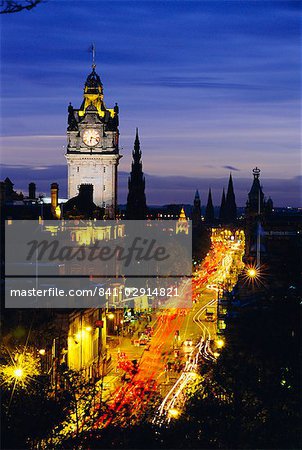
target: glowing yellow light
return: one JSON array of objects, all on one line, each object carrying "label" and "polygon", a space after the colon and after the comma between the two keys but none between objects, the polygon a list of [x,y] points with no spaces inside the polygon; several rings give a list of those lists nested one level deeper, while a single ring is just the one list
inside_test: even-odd
[{"label": "glowing yellow light", "polygon": [[79,341],[80,340],[84,338],[85,336],[85,330],[80,330],[82,331],[78,331],[75,335],[75,339]]},{"label": "glowing yellow light", "polygon": [[220,356],[220,353],[216,352],[214,352],[214,357],[217,358]]},{"label": "glowing yellow light", "polygon": [[85,326],[85,330],[88,332],[91,332],[92,331],[92,327],[91,326],[87,326],[86,328]]},{"label": "glowing yellow light", "polygon": [[60,219],[61,217],[61,209],[59,205],[55,208],[55,215],[57,219]]},{"label": "glowing yellow light", "polygon": [[15,368],[13,373],[16,378],[22,378],[24,376],[24,372],[22,368],[17,368],[19,367]]},{"label": "glowing yellow light", "polygon": [[169,409],[168,413],[170,417],[177,418],[179,417],[180,413],[177,409],[173,408],[172,408],[170,409]]},{"label": "glowing yellow light", "polygon": [[39,375],[40,371],[40,363],[36,356],[35,352],[20,347],[11,353],[7,351],[7,355],[4,355],[4,359],[6,360],[6,364],[0,365],[0,374],[1,384],[6,386],[8,388],[13,387],[13,389],[26,388],[30,383],[33,379],[33,377]]},{"label": "glowing yellow light", "polygon": [[249,268],[247,272],[247,273],[249,277],[254,278],[257,276],[257,270],[254,268]]},{"label": "glowing yellow light", "polygon": [[113,313],[109,313],[107,316],[109,320],[110,319],[111,320],[115,318],[113,317],[115,317]]},{"label": "glowing yellow light", "polygon": [[224,340],[220,339],[219,338],[216,342],[216,344],[218,348],[222,348],[225,344]]},{"label": "glowing yellow light", "polygon": [[46,352],[46,350],[44,349],[40,349],[39,352],[40,355],[44,356]]},{"label": "glowing yellow light", "polygon": [[191,372],[190,374],[192,379],[195,380],[200,379],[200,375],[195,372]]}]

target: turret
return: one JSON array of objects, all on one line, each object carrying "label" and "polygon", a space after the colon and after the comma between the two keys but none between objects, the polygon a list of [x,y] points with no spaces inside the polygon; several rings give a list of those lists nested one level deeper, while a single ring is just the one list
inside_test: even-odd
[{"label": "turret", "polygon": [[197,189],[195,195],[194,200],[192,214],[192,227],[195,228],[200,228],[202,223],[201,216],[201,203],[199,193]]},{"label": "turret", "polygon": [[196,190],[194,200],[194,207],[198,207],[197,208],[201,206],[201,204],[199,192],[200,191]]},{"label": "turret", "polygon": [[266,211],[269,215],[273,210],[273,202],[271,198],[269,196],[269,198],[266,203]]},{"label": "turret", "polygon": [[262,190],[262,188],[260,184],[260,169],[257,167],[252,171],[253,175],[253,183],[250,191],[248,195],[247,208],[249,214],[259,214],[263,213],[264,209],[264,194]]},{"label": "turret", "polygon": [[186,218],[185,212],[183,207],[182,206],[179,216],[179,218],[176,224],[176,234],[181,233],[188,234],[189,230],[187,216]]}]

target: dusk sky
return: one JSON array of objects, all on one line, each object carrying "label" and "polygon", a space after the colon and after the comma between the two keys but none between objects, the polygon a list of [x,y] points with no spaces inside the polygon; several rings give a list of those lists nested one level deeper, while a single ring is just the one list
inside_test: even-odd
[{"label": "dusk sky", "polygon": [[119,204],[126,200],[126,174],[130,169],[135,127],[139,128],[147,190],[148,204],[179,203],[192,203],[195,191],[199,188],[203,205],[210,185],[213,189],[214,203],[219,205],[222,187],[227,185],[228,175],[232,171],[238,206],[244,205],[252,179],[251,171],[256,165],[261,168],[261,178],[265,194],[272,197],[276,205],[301,206],[300,197],[300,70],[301,2],[224,1],[164,2],[153,1],[129,2],[49,0],[31,11],[2,15],[1,53],[2,67],[1,87],[2,91],[1,130],[2,165],[1,178],[11,177],[17,189],[27,189],[28,181],[36,181],[38,192],[47,192],[51,182],[59,181],[62,196],[66,195],[67,170],[64,156],[66,140],[67,108],[69,101],[76,109],[81,105],[84,82],[91,69],[91,57],[87,48],[95,42],[97,70],[103,82],[106,106],[111,108],[117,101],[120,108],[121,151]]}]

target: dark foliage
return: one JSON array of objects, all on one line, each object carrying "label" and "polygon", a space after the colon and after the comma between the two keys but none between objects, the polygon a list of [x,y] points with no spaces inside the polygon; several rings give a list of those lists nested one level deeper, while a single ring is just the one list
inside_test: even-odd
[{"label": "dark foliage", "polygon": [[39,4],[43,2],[45,0],[25,0],[21,1],[21,0],[17,1],[9,0],[2,0],[1,3],[0,8],[1,6],[0,14],[16,13],[25,10],[30,10],[37,6]]},{"label": "dark foliage", "polygon": [[[224,449],[250,449],[263,448],[293,449],[301,447],[299,426],[300,420],[299,377],[298,363],[299,359],[299,298],[294,292],[288,292],[263,304],[242,309],[241,313],[229,322],[226,346],[214,367],[210,370],[202,387],[190,400],[183,415],[167,427],[158,428],[147,424],[121,429],[113,426],[101,431],[94,431],[82,436],[78,448],[137,448]],[[75,442],[68,442],[66,448],[74,448]]]},{"label": "dark foliage", "polygon": [[49,397],[45,386],[40,382],[36,382],[30,389],[22,390],[16,390],[11,396],[11,390],[3,391],[2,395],[1,418],[2,440],[1,444],[3,449],[22,449],[33,448],[33,444],[39,441],[47,435],[52,429],[57,424],[64,418],[61,402]]}]

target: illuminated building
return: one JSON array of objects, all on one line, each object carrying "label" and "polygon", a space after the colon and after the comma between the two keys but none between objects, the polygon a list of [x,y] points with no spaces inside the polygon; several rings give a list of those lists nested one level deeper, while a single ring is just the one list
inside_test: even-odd
[{"label": "illuminated building", "polygon": [[119,129],[118,108],[117,103],[113,109],[108,109],[104,103],[103,86],[99,76],[96,72],[94,62],[92,63],[92,71],[87,78],[84,89],[84,98],[80,109],[74,109],[70,103],[68,110],[67,149],[65,156],[68,166],[68,198],[76,197],[79,185],[88,183],[93,185],[94,202],[97,206],[105,209],[109,218],[115,218],[117,199],[117,167],[121,156],[119,152]]},{"label": "illuminated building", "polygon": [[76,311],[69,316],[68,346],[67,359],[67,363],[69,368],[74,370],[81,371],[86,378],[97,378],[102,376],[106,373],[108,362],[108,358],[106,346],[106,316],[104,311],[99,309],[84,309],[86,310]]},{"label": "illuminated building", "polygon": [[181,233],[183,233],[188,234],[189,230],[188,226],[189,228],[188,220],[186,217],[184,210],[184,208],[181,208],[181,212],[180,213],[179,218],[176,224],[176,234]]}]

